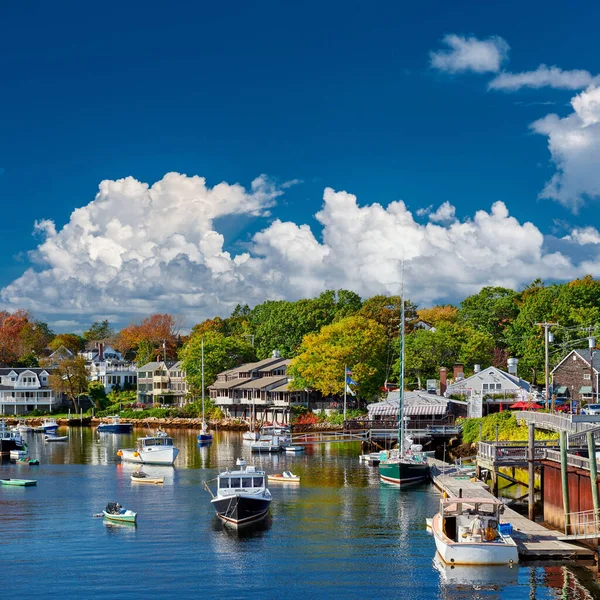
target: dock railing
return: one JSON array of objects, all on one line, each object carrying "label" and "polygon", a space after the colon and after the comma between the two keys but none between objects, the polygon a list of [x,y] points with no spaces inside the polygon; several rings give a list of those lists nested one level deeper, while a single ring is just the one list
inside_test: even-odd
[{"label": "dock railing", "polygon": [[587,511],[573,512],[567,513],[567,519],[565,519],[565,536],[577,537],[581,539],[587,538],[589,539],[600,538],[600,511],[592,510]]}]

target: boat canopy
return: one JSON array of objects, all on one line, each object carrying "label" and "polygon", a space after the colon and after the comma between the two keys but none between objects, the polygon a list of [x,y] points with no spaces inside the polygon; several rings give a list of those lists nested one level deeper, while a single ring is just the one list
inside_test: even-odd
[{"label": "boat canopy", "polygon": [[233,472],[219,475],[219,489],[239,489],[264,488],[264,476],[263,474],[243,472]]},{"label": "boat canopy", "polygon": [[152,446],[173,446],[173,439],[169,437],[157,436],[159,437],[151,437],[141,438],[137,440],[138,445],[145,447]]}]

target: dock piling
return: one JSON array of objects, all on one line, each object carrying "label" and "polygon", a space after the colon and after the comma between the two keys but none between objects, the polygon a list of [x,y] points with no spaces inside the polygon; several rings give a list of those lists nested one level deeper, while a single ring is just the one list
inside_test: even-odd
[{"label": "dock piling", "polygon": [[591,432],[587,432],[587,438],[589,459],[591,488],[594,510],[596,514],[596,518],[598,518],[598,514],[600,510],[600,504],[598,492],[597,474],[596,453],[596,448],[594,434]]},{"label": "dock piling", "polygon": [[565,525],[565,532],[568,536],[569,526],[569,500],[568,477],[567,450],[567,435],[565,431],[560,431],[560,447],[561,469],[562,492],[563,498],[564,515]]},{"label": "dock piling", "polygon": [[535,485],[535,465],[534,461],[535,455],[535,425],[530,422],[528,430],[528,463],[529,475],[528,498],[528,518],[531,520],[535,520],[535,501],[534,497]]}]

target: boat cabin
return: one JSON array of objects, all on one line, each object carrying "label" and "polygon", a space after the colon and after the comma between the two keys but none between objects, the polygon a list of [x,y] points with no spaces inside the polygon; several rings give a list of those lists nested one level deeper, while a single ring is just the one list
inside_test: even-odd
[{"label": "boat cabin", "polygon": [[244,470],[236,471],[228,471],[220,474],[218,478],[218,493],[221,495],[242,491],[246,491],[250,493],[264,490],[265,486],[265,476],[264,471],[257,471],[254,466],[247,466]]},{"label": "boat cabin", "polygon": [[136,442],[137,448],[146,448],[156,446],[173,446],[173,439],[169,437],[163,435],[159,435],[155,437],[151,437],[139,438]]},{"label": "boat cabin", "polygon": [[494,498],[450,498],[440,500],[440,511],[443,534],[451,540],[458,543],[472,543],[500,541],[501,537],[499,530],[500,517],[504,510],[504,505],[501,501]]}]

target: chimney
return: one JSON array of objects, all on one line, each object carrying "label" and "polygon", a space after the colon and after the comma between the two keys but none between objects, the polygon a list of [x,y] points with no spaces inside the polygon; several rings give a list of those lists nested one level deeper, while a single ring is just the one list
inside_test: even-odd
[{"label": "chimney", "polygon": [[447,388],[447,370],[445,367],[441,367],[443,368],[440,368],[440,390],[439,392],[441,396],[443,396]]},{"label": "chimney", "polygon": [[453,369],[453,376],[455,381],[459,380],[464,379],[464,371],[463,364],[459,363],[455,363]]},{"label": "chimney", "polygon": [[513,375],[517,375],[517,369],[518,359],[514,358],[508,358],[507,362],[508,370],[509,374]]},{"label": "chimney", "polygon": [[99,362],[103,362],[104,358],[104,347],[103,342],[99,342],[97,343],[98,353],[98,358]]},{"label": "chimney", "polygon": [[272,358],[281,358],[281,356],[279,350],[273,350],[272,353]]},{"label": "chimney", "polygon": [[479,373],[481,370],[481,365],[479,364],[475,364],[474,367],[474,373]]}]

